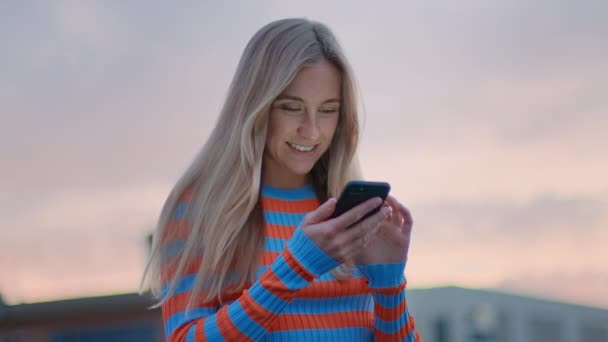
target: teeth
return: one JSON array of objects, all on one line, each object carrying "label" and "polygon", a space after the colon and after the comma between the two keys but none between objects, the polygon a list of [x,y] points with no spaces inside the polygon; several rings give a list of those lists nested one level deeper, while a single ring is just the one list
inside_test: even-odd
[{"label": "teeth", "polygon": [[289,143],[290,146],[299,151],[303,152],[307,152],[311,151],[314,147],[315,146],[308,147],[300,145],[295,144],[293,143]]}]

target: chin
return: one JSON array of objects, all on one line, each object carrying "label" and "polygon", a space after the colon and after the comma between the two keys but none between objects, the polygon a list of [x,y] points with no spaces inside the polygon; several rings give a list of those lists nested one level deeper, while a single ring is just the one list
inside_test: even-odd
[{"label": "chin", "polygon": [[308,166],[302,166],[292,167],[288,169],[294,174],[300,176],[304,176],[309,174],[312,170],[314,166],[314,164],[312,165]]}]

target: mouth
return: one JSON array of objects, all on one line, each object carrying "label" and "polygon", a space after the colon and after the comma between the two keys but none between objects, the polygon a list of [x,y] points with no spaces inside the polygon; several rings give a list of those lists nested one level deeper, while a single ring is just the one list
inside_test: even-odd
[{"label": "mouth", "polygon": [[290,148],[298,152],[303,153],[311,153],[316,150],[316,149],[318,145],[319,144],[310,146],[295,144],[296,143],[287,142],[287,145],[291,147]]}]

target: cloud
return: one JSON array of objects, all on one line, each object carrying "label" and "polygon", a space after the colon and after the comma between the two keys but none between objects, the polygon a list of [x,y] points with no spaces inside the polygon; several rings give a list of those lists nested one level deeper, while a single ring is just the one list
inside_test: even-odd
[{"label": "cloud", "polygon": [[150,228],[154,224],[164,200],[170,189],[166,186],[152,185],[136,185],[124,186],[118,185],[113,187],[81,189],[77,191],[65,191],[46,197],[40,197],[28,204],[27,210],[10,212],[4,211],[0,221],[4,227],[22,227],[26,229],[13,229],[0,244],[11,244],[13,237],[26,238],[35,243],[44,243],[49,238],[44,234],[40,234],[42,230],[48,233],[56,233],[61,232],[87,235],[91,234],[112,236],[120,233],[130,234],[131,230],[125,230],[124,227]]},{"label": "cloud", "polygon": [[[492,287],[502,283],[504,279],[523,274],[541,274],[578,273],[583,270],[603,275],[608,261],[608,255],[605,251],[605,242],[608,238],[605,228],[608,223],[608,202],[605,195],[596,197],[562,198],[551,196],[541,196],[532,201],[524,203],[491,200],[471,203],[440,201],[411,206],[414,218],[413,244],[410,253],[408,271],[409,276],[417,282],[415,286],[435,286],[443,284],[477,284],[476,286]],[[584,284],[570,283],[573,292],[587,289]]]},{"label": "cloud", "polygon": [[562,149],[542,143],[529,144],[524,146],[506,146],[474,136],[465,136],[459,141],[455,141],[450,145],[442,143],[391,144],[379,146],[363,141],[360,158],[366,178],[389,181],[393,186],[393,191],[401,200],[410,205],[427,204],[438,200],[469,203],[487,203],[509,201],[516,203],[529,203],[546,194],[552,194],[559,198],[568,198],[605,196],[608,186],[604,175],[608,173],[608,163],[601,156],[601,148],[584,152],[568,149]]},{"label": "cloud", "polygon": [[413,209],[416,222],[412,259],[408,267],[412,281],[493,285],[512,274],[588,269],[605,265],[604,240],[608,164],[605,159],[608,102],[602,92],[608,75],[607,22],[603,17],[607,2],[511,2],[498,4],[475,0],[450,4],[406,4],[393,0],[374,7],[363,1],[349,3],[348,11],[338,3],[287,4],[283,2],[194,4],[180,7],[150,3],[94,2],[13,3],[0,9],[0,39],[4,42],[0,99],[2,104],[0,192],[0,270],[15,270],[10,279],[2,273],[0,288],[12,298],[53,297],[70,291],[95,292],[107,283],[106,289],[129,288],[137,282],[143,258],[142,236],[154,222],[167,191],[208,136],[215,121],[242,50],[253,33],[268,21],[290,16],[304,16],[326,22],[339,36],[359,78],[368,113],[361,151],[367,178],[390,181],[398,197]]},{"label": "cloud", "polygon": [[11,213],[4,211],[0,217],[0,225],[3,229],[3,236],[0,242],[0,287],[8,301],[50,299],[54,297],[98,292],[135,289],[143,270],[146,254],[146,235],[152,231],[164,200],[169,190],[166,186],[145,185],[141,186],[119,186],[111,188],[85,189],[78,191],[68,191],[32,202],[29,208]]},{"label": "cloud", "polygon": [[419,216],[433,218],[434,223],[440,222],[442,226],[449,226],[454,233],[459,235],[474,236],[478,241],[508,238],[519,240],[532,240],[544,237],[561,235],[576,236],[587,234],[593,234],[603,230],[608,221],[608,193],[601,197],[591,198],[587,197],[567,198],[546,194],[526,203],[519,203],[507,200],[500,201],[491,199],[481,202],[445,201],[439,200],[418,206]]},{"label": "cloud", "polygon": [[579,304],[608,309],[608,275],[604,272],[581,270],[576,272],[535,273],[515,275],[503,280],[496,288],[503,290],[537,296],[541,298],[563,301]]}]

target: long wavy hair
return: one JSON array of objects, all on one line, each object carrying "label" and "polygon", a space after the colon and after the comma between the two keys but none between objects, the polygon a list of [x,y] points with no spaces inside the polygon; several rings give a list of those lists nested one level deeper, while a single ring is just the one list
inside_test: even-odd
[{"label": "long wavy hair", "polygon": [[[334,34],[324,24],[305,19],[295,18],[275,21],[261,28],[249,41],[242,55],[217,122],[209,138],[170,193],[162,209],[153,238],[152,246],[141,284],[142,291],[148,286],[159,301],[157,307],[173,294],[180,279],[196,259],[196,275],[189,303],[190,308],[203,292],[206,301],[216,298],[221,302],[222,294],[241,291],[249,281],[253,281],[264,246],[264,230],[262,210],[259,204],[263,155],[266,141],[267,126],[271,104],[290,83],[301,69],[325,58],[338,69],[341,75],[341,104],[337,127],[329,148],[314,166],[310,174],[317,196],[322,201],[331,196],[337,196],[347,181],[361,176],[356,151],[359,135],[357,89],[351,68]],[[186,192],[191,199],[185,213],[189,228],[184,243],[177,251],[164,248],[160,240],[171,239],[173,234],[180,234],[169,229],[169,224]],[[171,279],[163,279],[163,266],[173,259],[175,271]],[[331,271],[339,278],[349,277],[351,264]]]}]

